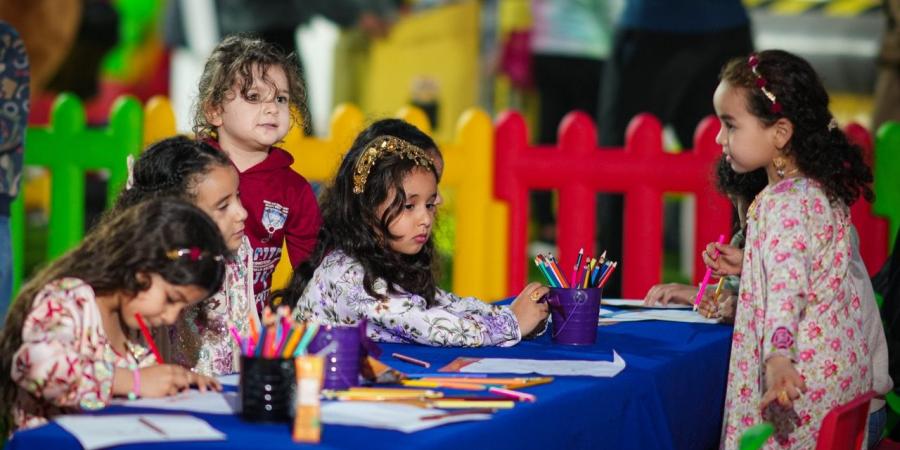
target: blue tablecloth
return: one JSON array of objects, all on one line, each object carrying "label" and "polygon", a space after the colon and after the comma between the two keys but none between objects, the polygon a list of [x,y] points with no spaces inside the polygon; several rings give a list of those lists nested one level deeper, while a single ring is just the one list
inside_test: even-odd
[{"label": "blue tablecloth", "polygon": [[[553,383],[523,389],[538,396],[537,403],[519,403],[514,409],[498,411],[491,420],[451,424],[411,434],[358,427],[324,425],[321,449],[472,449],[481,448],[527,450],[594,448],[623,449],[710,449],[718,445],[730,348],[731,326],[659,322],[631,322],[600,327],[596,345],[579,347],[553,344],[548,335],[508,348],[458,349],[384,343],[382,360],[407,373],[432,372],[459,356],[547,359],[591,359],[611,361],[613,348],[624,358],[627,367],[615,378],[557,377]],[[289,426],[248,424],[233,416],[196,414],[229,436],[224,442],[149,444],[121,446],[130,449],[230,449],[263,448],[268,450],[297,448],[290,438]],[[52,422],[42,427],[17,433],[7,445],[10,450],[58,449],[81,449],[76,439]],[[400,352],[432,363],[431,370],[390,359],[391,352]],[[132,408],[110,407],[99,413],[136,412]]]}]

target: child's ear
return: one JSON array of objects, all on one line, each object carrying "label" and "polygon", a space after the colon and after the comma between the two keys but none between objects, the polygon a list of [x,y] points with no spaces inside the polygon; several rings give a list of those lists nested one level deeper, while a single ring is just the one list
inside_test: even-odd
[{"label": "child's ear", "polygon": [[781,150],[788,146],[793,134],[794,127],[791,121],[782,117],[775,122],[772,126],[774,133],[774,143],[777,149]]},{"label": "child's ear", "polygon": [[222,125],[221,108],[210,105],[207,105],[204,109],[204,114],[207,121],[211,126],[218,127]]},{"label": "child's ear", "polygon": [[141,291],[142,290],[149,286],[151,282],[151,277],[147,273],[143,272],[138,272],[134,275],[138,285],[142,287]]}]

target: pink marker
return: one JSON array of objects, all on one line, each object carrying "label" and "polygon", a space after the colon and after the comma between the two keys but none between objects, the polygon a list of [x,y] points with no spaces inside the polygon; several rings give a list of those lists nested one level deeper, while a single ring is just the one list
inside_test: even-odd
[{"label": "pink marker", "polygon": [[[693,306],[693,310],[696,311],[699,306],[704,292],[709,283],[712,273],[712,268],[708,266],[705,275],[700,285],[698,293]],[[724,244],[725,240],[725,235],[721,234],[718,240],[718,244]],[[717,258],[719,254],[718,248],[716,248],[713,255],[712,254],[713,259]]]},{"label": "pink marker", "polygon": [[505,389],[496,387],[492,387],[488,389],[489,392],[514,399],[520,401],[535,402],[536,398],[534,395],[513,390]]}]

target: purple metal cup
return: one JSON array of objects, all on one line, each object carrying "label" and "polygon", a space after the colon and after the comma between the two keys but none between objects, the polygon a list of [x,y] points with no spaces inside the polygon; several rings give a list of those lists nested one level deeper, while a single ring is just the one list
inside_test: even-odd
[{"label": "purple metal cup", "polygon": [[321,326],[319,331],[309,344],[308,351],[313,354],[324,348],[333,342],[337,343],[335,348],[324,356],[323,388],[337,390],[359,385],[361,343],[359,326]]},{"label": "purple metal cup", "polygon": [[547,298],[550,308],[552,325],[551,336],[554,342],[570,345],[591,345],[595,343],[597,334],[599,312],[602,295],[602,289],[598,288],[581,289],[561,288],[551,288]]}]

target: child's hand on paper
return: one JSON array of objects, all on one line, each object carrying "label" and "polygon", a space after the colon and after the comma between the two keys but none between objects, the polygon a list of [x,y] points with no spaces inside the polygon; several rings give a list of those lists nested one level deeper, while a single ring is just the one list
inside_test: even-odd
[{"label": "child's hand on paper", "polygon": [[721,319],[722,323],[734,323],[737,299],[736,293],[729,290],[722,291],[718,301],[714,301],[714,290],[707,289],[706,295],[704,295],[698,308],[698,312],[704,317]]},{"label": "child's hand on paper", "polygon": [[[702,255],[703,262],[712,270],[712,274],[717,277],[721,277],[731,275],[740,275],[742,268],[743,250],[729,244],[721,244],[714,242],[708,244]],[[718,248],[719,254],[713,258]]]},{"label": "child's hand on paper", "polygon": [[509,307],[517,318],[522,337],[528,335],[549,315],[549,307],[547,302],[540,302],[541,298],[549,293],[549,288],[536,282],[532,282],[526,286]]},{"label": "child's hand on paper", "polygon": [[698,287],[677,283],[655,284],[647,293],[644,300],[645,305],[649,306],[653,306],[658,303],[664,305],[671,303],[692,305],[696,296],[698,291]]},{"label": "child's hand on paper", "polygon": [[215,379],[195,373],[181,366],[169,364],[162,364],[141,369],[141,388],[140,397],[160,397],[174,395],[194,385],[201,391],[213,390],[221,391],[221,384]]},{"label": "child's hand on paper", "polygon": [[794,400],[798,399],[802,393],[806,393],[807,388],[802,377],[795,368],[789,358],[779,355],[770,357],[766,362],[765,371],[767,390],[763,396],[760,405],[760,410],[764,410],[771,404],[776,403],[784,408],[791,408]]}]

